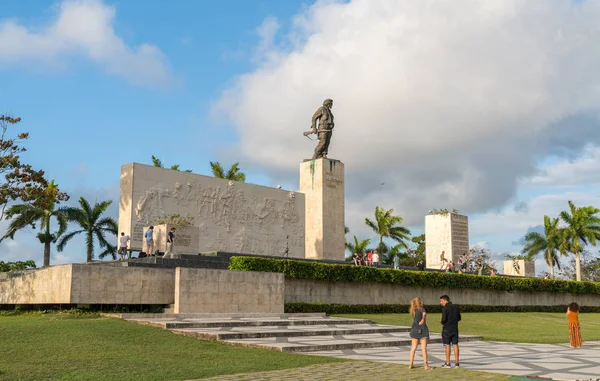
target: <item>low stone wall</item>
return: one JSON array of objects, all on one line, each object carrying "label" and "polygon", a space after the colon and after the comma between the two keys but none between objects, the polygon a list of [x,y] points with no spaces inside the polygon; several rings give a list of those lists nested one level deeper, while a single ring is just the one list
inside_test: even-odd
[{"label": "low stone wall", "polygon": [[63,265],[32,271],[23,275],[6,278],[0,281],[0,304],[69,304],[71,295],[72,265]]},{"label": "low stone wall", "polygon": [[527,292],[517,291],[511,292],[481,289],[459,289],[437,288],[398,285],[379,283],[366,283],[332,282],[301,279],[285,279],[285,303],[292,303],[358,304],[356,305],[400,304],[408,305],[414,297],[421,297],[426,304],[438,304],[440,295],[448,294],[452,301],[458,304],[468,305],[499,306],[554,306],[561,305],[565,306],[572,302],[587,306],[600,306],[600,295],[539,292]]},{"label": "low stone wall", "polygon": [[178,267],[175,274],[175,294],[174,313],[202,312],[207,313],[232,313],[236,312],[273,313],[284,313],[284,275],[277,273],[251,272],[222,270],[184,268]]},{"label": "low stone wall", "polygon": [[130,267],[120,267],[78,264],[72,267],[71,304],[172,304],[174,297],[174,289],[175,269]]},{"label": "low stone wall", "polygon": [[50,267],[0,281],[0,304],[145,304],[172,304],[174,297],[174,269],[152,268],[138,268],[77,264],[69,264]]}]

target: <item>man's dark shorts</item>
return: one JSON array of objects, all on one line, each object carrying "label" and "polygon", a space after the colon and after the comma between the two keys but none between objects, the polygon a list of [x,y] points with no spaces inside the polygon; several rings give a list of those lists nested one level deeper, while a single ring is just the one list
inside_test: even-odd
[{"label": "man's dark shorts", "polygon": [[443,331],[442,334],[442,342],[444,346],[451,346],[458,345],[459,338],[458,331]]}]

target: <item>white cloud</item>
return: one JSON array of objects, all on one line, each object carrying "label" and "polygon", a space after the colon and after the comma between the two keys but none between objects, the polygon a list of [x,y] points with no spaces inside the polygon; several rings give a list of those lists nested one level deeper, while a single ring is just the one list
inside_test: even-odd
[{"label": "white cloud", "polygon": [[166,85],[173,81],[167,58],[161,50],[154,45],[145,43],[135,47],[128,46],[121,37],[117,36],[114,29],[115,7],[106,5],[99,0],[66,0],[61,3],[56,17],[48,26],[41,28],[24,26],[15,20],[5,19],[0,21],[0,66],[27,64],[42,64],[54,66],[61,65],[66,56],[85,56],[108,73],[125,79],[136,85]]},{"label": "white cloud", "polygon": [[470,235],[495,235],[500,232],[503,234],[514,234],[515,240],[525,235],[529,228],[543,224],[544,214],[553,217],[558,217],[559,213],[564,210],[568,210],[568,200],[573,201],[578,206],[587,206],[589,205],[600,206],[600,188],[594,187],[587,192],[569,192],[548,194],[532,198],[528,203],[529,207],[526,211],[516,211],[512,208],[508,207],[498,213],[490,212],[483,214],[469,223]]},{"label": "white cloud", "polygon": [[334,98],[336,125],[329,156],[346,163],[346,187],[349,225],[358,224],[378,205],[396,210],[410,224],[422,224],[424,214],[431,208],[456,208],[470,214],[502,206],[514,196],[519,179],[534,174],[536,160],[566,145],[577,153],[586,143],[600,144],[600,128],[583,130],[571,119],[580,113],[598,110],[600,105],[600,79],[596,74],[600,61],[597,20],[600,15],[600,2],[573,2],[558,0],[539,2],[511,0],[419,1],[353,0],[347,3],[320,1],[296,18],[283,48],[272,48],[264,53],[268,58],[255,70],[239,77],[232,88],[223,93],[214,110],[228,115],[239,136],[239,145],[235,151],[244,163],[296,180],[299,162],[312,155],[315,144],[303,138],[300,133],[309,128],[311,116],[325,98]]},{"label": "white cloud", "polygon": [[572,160],[566,160],[542,167],[539,174],[532,177],[524,181],[524,186],[569,186],[591,184],[596,184],[600,183],[600,171],[597,170],[600,168],[600,147],[592,146],[587,146],[581,156]]}]

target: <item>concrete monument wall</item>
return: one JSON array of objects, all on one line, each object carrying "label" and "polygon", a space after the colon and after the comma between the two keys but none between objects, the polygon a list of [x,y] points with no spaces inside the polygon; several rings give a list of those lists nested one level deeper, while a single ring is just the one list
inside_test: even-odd
[{"label": "concrete monument wall", "polygon": [[193,312],[214,313],[230,313],[241,312],[264,313],[284,313],[284,275],[279,273],[252,272],[185,268],[178,267],[176,271],[175,280],[175,288],[174,313],[189,313]]},{"label": "concrete monument wall", "polygon": [[433,214],[425,216],[426,268],[439,269],[442,267],[441,254],[444,250],[446,260],[457,262],[459,256],[469,251],[468,221],[468,217],[452,213],[446,214]]},{"label": "concrete monument wall", "polygon": [[134,250],[142,250],[144,227],[155,224],[162,217],[172,214],[193,218],[193,225],[199,228],[198,247],[200,251],[218,251],[251,254],[282,256],[288,244],[290,257],[304,258],[304,231],[305,217],[304,194],[256,185],[237,182],[184,172],[133,163],[122,166],[119,220],[119,232],[123,231],[131,237],[130,247]]},{"label": "concrete monument wall", "polygon": [[304,161],[300,166],[300,190],[305,196],[305,223],[306,229],[305,236],[306,258],[311,259],[322,259],[343,261],[345,257],[345,242],[344,229],[345,225],[344,186],[344,164],[338,160],[324,159]]},{"label": "concrete monument wall", "polygon": [[504,270],[503,274],[508,275],[528,277],[535,277],[535,262],[527,260],[519,260],[515,261],[511,260],[504,260]]}]

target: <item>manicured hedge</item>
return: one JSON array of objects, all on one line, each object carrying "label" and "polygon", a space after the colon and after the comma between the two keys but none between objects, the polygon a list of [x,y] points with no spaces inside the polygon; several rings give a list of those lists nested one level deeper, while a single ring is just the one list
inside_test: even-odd
[{"label": "manicured hedge", "polygon": [[314,262],[265,258],[259,257],[235,256],[230,259],[229,269],[241,271],[275,272],[284,273],[286,277],[296,279],[309,279],[325,281],[372,282],[396,284],[411,286],[421,286],[437,288],[449,288],[488,289],[507,291],[537,291],[582,294],[600,294],[600,282],[583,282],[541,279],[537,278],[519,278],[480,276],[468,274],[453,274],[436,272],[383,269],[360,266],[329,264]]},{"label": "manicured hedge", "polygon": [[[391,313],[408,313],[409,309],[409,305],[393,304],[371,305],[331,304],[316,303],[285,303],[285,313],[308,313],[323,312],[329,314],[368,314]],[[564,313],[567,307],[563,305],[557,306],[495,306],[473,305],[460,305],[461,312],[560,312]],[[581,312],[589,312],[600,313],[600,307],[588,306],[581,306]],[[441,313],[441,305],[426,305],[428,313]]]}]

